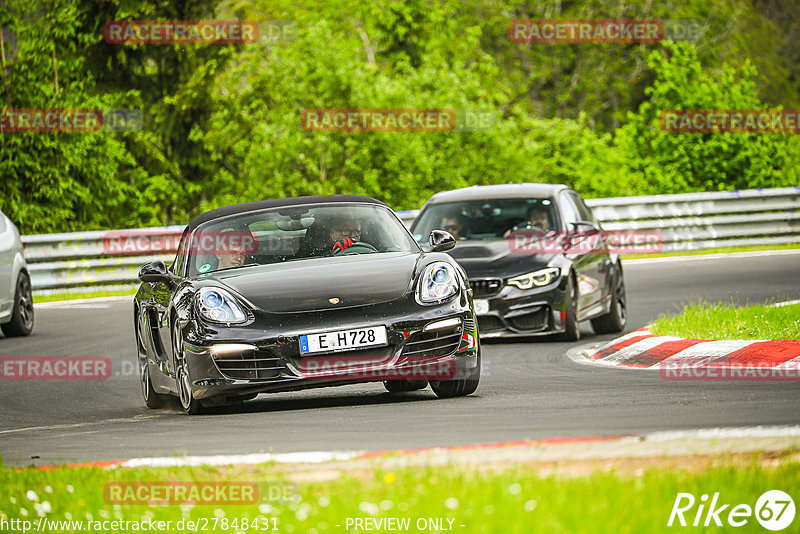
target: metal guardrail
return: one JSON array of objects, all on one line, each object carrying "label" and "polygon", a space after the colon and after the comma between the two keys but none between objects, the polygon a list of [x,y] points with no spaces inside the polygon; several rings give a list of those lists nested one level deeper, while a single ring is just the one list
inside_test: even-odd
[{"label": "metal guardrail", "polygon": [[[729,246],[800,244],[800,187],[597,199],[587,199],[587,203],[606,231],[639,230],[658,231],[663,237],[663,251],[690,250]],[[34,290],[38,294],[67,291],[90,292],[134,287],[139,266],[154,259],[172,260],[184,225],[155,228],[22,236]],[[405,223],[410,224],[419,212],[415,210],[397,212]]]}]

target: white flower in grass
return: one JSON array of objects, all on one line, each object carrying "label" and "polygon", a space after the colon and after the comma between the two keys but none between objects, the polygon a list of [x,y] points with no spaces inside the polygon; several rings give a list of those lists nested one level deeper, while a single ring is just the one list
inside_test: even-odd
[{"label": "white flower in grass", "polygon": [[509,491],[512,495],[517,495],[521,493],[521,486],[519,483],[515,483],[510,486]]},{"label": "white flower in grass", "polygon": [[66,488],[69,493],[73,493],[74,491],[74,487],[71,485],[67,485]]},{"label": "white flower in grass", "polygon": [[390,500],[384,500],[380,502],[379,506],[382,510],[386,511],[390,510],[393,506],[393,502]]},{"label": "white flower in grass", "polygon": [[38,495],[32,490],[28,490],[26,493],[26,497],[29,501],[33,501],[34,502],[38,501]]},{"label": "white flower in grass", "polygon": [[536,509],[537,505],[538,504],[536,500],[529,500],[524,503],[523,507],[525,511],[530,512]]},{"label": "white flower in grass", "polygon": [[494,512],[494,507],[491,505],[486,505],[483,510],[484,514],[487,515],[492,515]]},{"label": "white flower in grass", "polygon": [[359,505],[359,510],[366,514],[371,515],[375,515],[379,512],[379,508],[376,504],[365,501],[362,501]]},{"label": "white flower in grass", "polygon": [[260,503],[258,507],[259,513],[266,515],[270,514],[272,510],[272,506],[268,503]]},{"label": "white flower in grass", "polygon": [[19,514],[24,517],[27,517],[28,515],[28,511],[24,508],[20,508],[20,510]]},{"label": "white flower in grass", "polygon": [[223,509],[218,508],[214,510],[214,516],[218,518],[221,518],[225,517],[225,513]]},{"label": "white flower in grass", "polygon": [[326,507],[330,505],[330,498],[326,496],[321,496],[318,500],[319,505],[322,507]]},{"label": "white flower in grass", "polygon": [[457,498],[451,497],[445,500],[445,507],[451,510],[456,510],[459,506],[459,502]]},{"label": "white flower in grass", "polygon": [[47,493],[52,493],[52,487],[48,485],[47,484],[44,488],[44,491]]}]

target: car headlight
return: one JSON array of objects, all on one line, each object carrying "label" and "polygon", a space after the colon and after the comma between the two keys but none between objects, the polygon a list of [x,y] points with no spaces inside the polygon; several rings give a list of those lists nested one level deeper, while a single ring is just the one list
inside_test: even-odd
[{"label": "car headlight", "polygon": [[560,268],[546,268],[510,279],[508,280],[508,284],[513,285],[521,289],[529,289],[535,286],[544,286],[549,284],[560,275]]},{"label": "car headlight", "polygon": [[210,321],[218,323],[242,323],[247,320],[247,316],[232,296],[225,290],[218,288],[207,287],[201,289],[197,297],[197,307],[202,317]]},{"label": "car headlight", "polygon": [[426,267],[421,277],[417,292],[418,301],[424,304],[428,304],[440,302],[454,295],[458,292],[458,284],[454,268],[449,264],[445,262],[435,262]]}]

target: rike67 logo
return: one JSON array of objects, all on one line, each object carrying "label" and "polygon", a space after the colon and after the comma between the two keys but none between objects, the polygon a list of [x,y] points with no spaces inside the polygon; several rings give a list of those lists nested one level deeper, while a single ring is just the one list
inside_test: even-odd
[{"label": "rike67 logo", "polygon": [[703,494],[698,501],[692,493],[678,493],[675,500],[667,523],[667,527],[676,526],[718,526],[741,527],[749,523],[754,516],[756,520],[762,527],[771,531],[781,531],[792,525],[796,512],[795,504],[791,496],[781,490],[770,490],[762,494],[757,500],[753,508],[748,504],[742,504],[732,505],[721,500],[719,492],[714,493],[709,503],[709,495]]}]

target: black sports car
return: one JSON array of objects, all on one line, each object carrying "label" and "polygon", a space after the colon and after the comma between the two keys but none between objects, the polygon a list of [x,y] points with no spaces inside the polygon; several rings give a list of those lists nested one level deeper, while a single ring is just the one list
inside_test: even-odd
[{"label": "black sports car", "polygon": [[471,293],[464,270],[445,252],[456,244],[454,238],[444,231],[431,231],[428,244],[421,248],[391,209],[378,200],[358,196],[334,195],[262,201],[216,209],[193,218],[183,233],[175,260],[169,268],[160,260],[143,266],[138,276],[142,281],[134,300],[135,331],[142,388],[147,407],[159,407],[168,395],[177,395],[185,412],[195,414],[207,406],[243,401],[261,393],[379,381],[391,392],[423,389],[429,382],[438,397],[468,395],[476,390],[480,376],[480,354]]},{"label": "black sports car", "polygon": [[410,228],[417,240],[435,229],[445,229],[460,241],[458,247],[450,253],[466,270],[473,292],[481,337],[504,336],[524,336],[559,333],[567,340],[580,339],[580,321],[590,320],[596,333],[622,332],[626,322],[626,298],[621,259],[608,251],[602,231],[580,196],[565,185],[533,184],[506,184],[491,186],[477,186],[436,194],[425,204]]}]

